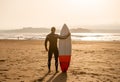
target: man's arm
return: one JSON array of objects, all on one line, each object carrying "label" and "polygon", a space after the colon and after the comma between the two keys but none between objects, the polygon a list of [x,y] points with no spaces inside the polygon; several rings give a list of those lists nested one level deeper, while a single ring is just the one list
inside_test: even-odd
[{"label": "man's arm", "polygon": [[47,45],[48,39],[48,35],[45,40],[45,48],[47,52],[48,50]]},{"label": "man's arm", "polygon": [[70,33],[66,34],[68,35],[62,36],[58,35],[59,39],[66,39],[69,35],[70,37]]}]

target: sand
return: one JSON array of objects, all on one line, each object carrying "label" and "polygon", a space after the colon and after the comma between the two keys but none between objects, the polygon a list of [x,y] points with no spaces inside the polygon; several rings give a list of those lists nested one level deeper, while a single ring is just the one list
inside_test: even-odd
[{"label": "sand", "polygon": [[21,41],[15,40],[0,40],[0,82],[120,82],[120,42],[115,41],[111,42],[107,42],[79,41],[73,41],[72,44],[72,52],[71,63],[67,73],[62,73],[59,65],[59,72],[57,73],[55,73],[54,58],[54,56],[52,60],[52,66],[51,71],[50,73],[46,73],[48,72],[47,65],[47,53],[44,48],[44,41],[40,40],[25,40]]}]

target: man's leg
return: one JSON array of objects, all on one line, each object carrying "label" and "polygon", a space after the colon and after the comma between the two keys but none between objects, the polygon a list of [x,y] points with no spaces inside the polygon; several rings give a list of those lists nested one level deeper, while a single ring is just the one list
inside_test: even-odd
[{"label": "man's leg", "polygon": [[48,67],[50,73],[51,62],[52,56],[52,51],[50,49],[48,52]]},{"label": "man's leg", "polygon": [[54,52],[55,62],[56,72],[58,72],[58,50],[55,50]]}]

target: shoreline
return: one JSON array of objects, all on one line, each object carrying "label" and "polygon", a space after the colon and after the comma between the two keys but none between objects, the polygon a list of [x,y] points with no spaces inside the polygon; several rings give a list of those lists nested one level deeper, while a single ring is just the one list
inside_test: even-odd
[{"label": "shoreline", "polygon": [[[22,40],[12,39],[0,39],[0,41],[45,41],[45,39],[41,39],[37,40],[31,39],[26,40],[22,39],[24,40],[20,39]],[[120,42],[120,41],[116,40],[110,41],[98,41],[100,40],[96,41],[88,40],[89,41],[85,40],[84,41],[82,40],[72,40],[72,42]],[[59,41],[59,40],[58,39],[58,41]]]}]

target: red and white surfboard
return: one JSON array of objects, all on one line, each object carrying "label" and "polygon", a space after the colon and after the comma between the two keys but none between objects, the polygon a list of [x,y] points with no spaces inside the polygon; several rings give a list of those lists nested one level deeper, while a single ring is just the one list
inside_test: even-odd
[{"label": "red and white surfboard", "polygon": [[[67,71],[70,64],[71,54],[71,35],[66,39],[60,39],[59,42],[59,57],[60,65],[62,72],[66,72]],[[61,31],[60,35],[63,36],[67,35],[70,31],[69,30],[66,24],[64,24]]]}]

